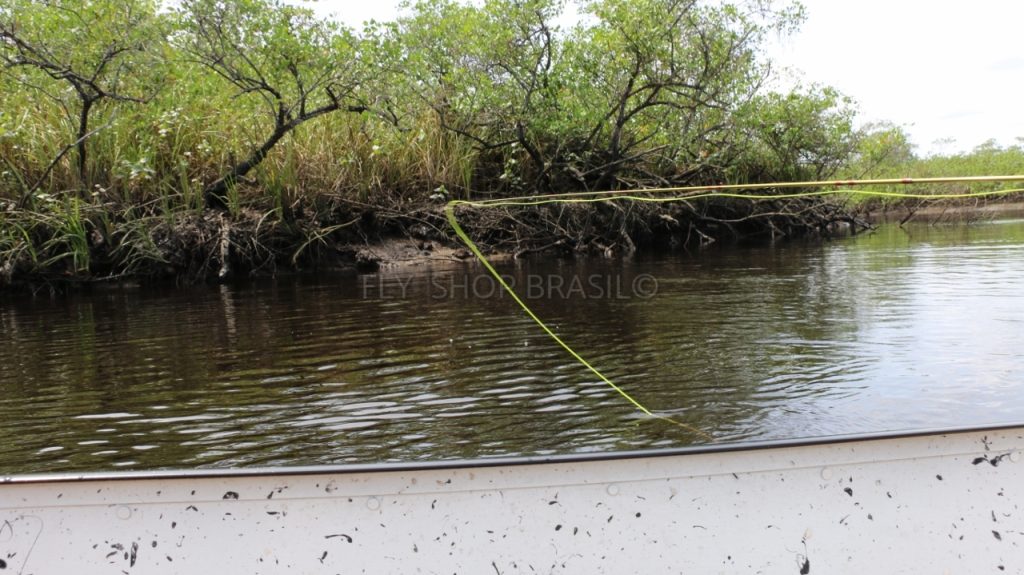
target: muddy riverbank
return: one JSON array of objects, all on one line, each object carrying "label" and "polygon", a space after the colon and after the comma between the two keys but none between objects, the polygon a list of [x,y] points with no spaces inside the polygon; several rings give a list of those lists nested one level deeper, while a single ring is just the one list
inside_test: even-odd
[{"label": "muddy riverbank", "polygon": [[[13,209],[4,211],[0,225],[14,231],[0,248],[0,289],[61,289],[118,281],[195,283],[225,281],[237,278],[345,270],[354,273],[419,262],[463,260],[472,257],[445,220],[442,201],[407,204],[377,205],[352,202],[292,207],[287,214],[253,207],[231,213],[213,210],[144,217],[111,213],[98,206],[76,205],[74,214],[46,217]],[[836,203],[811,198],[763,201],[728,199],[653,204],[624,201],[612,201],[589,204],[456,209],[460,224],[486,253],[517,257],[537,253],[570,256],[586,254],[609,256],[630,254],[640,250],[697,249],[714,243],[829,235],[867,228],[868,223]]]}]

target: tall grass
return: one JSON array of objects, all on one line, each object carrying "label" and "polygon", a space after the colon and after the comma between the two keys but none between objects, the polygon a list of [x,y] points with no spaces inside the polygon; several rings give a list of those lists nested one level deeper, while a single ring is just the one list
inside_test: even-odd
[{"label": "tall grass", "polygon": [[[175,107],[143,106],[99,110],[95,123],[107,126],[90,138],[86,182],[81,180],[74,167],[74,150],[66,154],[36,191],[36,195],[58,195],[73,193],[86,202],[148,205],[155,201],[164,209],[200,209],[202,185],[218,177],[226,166],[244,156],[268,128],[251,110],[231,109],[230,101],[218,102],[203,98],[192,102],[176,100]],[[410,120],[399,130],[368,115],[334,114],[303,125],[275,148],[240,191],[240,202],[259,204],[331,195],[364,201],[383,195],[419,195],[443,187],[465,196],[471,194],[479,157],[473,146],[445,131],[428,115]],[[19,94],[24,100],[12,103],[15,110],[35,108],[35,113],[5,119],[0,136],[0,198],[17,202],[27,186],[39,179],[43,169],[71,139],[73,127],[59,110]],[[27,205],[46,209],[31,196]]]}]

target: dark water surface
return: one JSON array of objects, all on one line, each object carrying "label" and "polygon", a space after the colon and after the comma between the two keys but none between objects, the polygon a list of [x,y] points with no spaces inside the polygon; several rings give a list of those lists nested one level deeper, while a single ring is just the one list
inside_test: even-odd
[{"label": "dark water surface", "polygon": [[[41,298],[0,302],[0,474],[52,471],[294,465],[601,451],[685,445],[704,441],[680,428],[647,419],[555,345],[473,265],[440,264],[373,275],[175,290],[109,288],[58,300]],[[502,264],[537,312],[591,362],[648,407],[702,429],[719,441],[801,437],[1024,421],[1024,220],[955,227],[884,227],[875,234],[828,243],[713,249],[697,254],[666,254],[633,260],[529,261]]]}]

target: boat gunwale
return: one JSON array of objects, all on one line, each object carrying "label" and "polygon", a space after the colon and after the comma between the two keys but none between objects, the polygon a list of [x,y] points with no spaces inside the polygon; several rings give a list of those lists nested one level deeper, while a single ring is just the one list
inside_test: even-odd
[{"label": "boat gunwale", "polygon": [[0,476],[0,485],[111,481],[275,477],[322,475],[342,475],[362,473],[393,473],[567,464],[729,453],[815,446],[823,446],[933,436],[1003,431],[1019,429],[1024,433],[1024,422],[988,424],[947,428],[924,428],[892,431],[797,438],[713,443],[671,448],[503,457],[484,457],[473,459],[449,459],[426,461],[411,461],[271,467],[164,469],[141,471],[110,471],[4,475]]}]

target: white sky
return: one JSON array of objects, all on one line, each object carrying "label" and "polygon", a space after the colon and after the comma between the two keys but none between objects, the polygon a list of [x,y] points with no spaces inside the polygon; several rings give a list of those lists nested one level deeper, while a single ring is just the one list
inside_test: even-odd
[{"label": "white sky", "polygon": [[[833,86],[858,101],[861,122],[887,120],[905,126],[921,153],[966,151],[991,138],[1003,145],[1016,144],[1016,137],[1024,137],[1024,45],[1021,41],[1021,27],[1024,22],[1024,1],[1018,0],[931,0],[802,0],[809,17],[798,34],[772,47],[772,54],[779,66],[801,71],[797,74],[806,83],[816,82]],[[347,24],[358,27],[366,19],[390,20],[396,17],[400,0],[320,0],[312,5],[323,14],[335,14]],[[938,139],[954,139],[952,144],[937,144]]]},{"label": "white sky", "polygon": [[[905,125],[921,153],[966,151],[991,138],[1004,145],[1015,144],[1017,137],[1024,137],[1024,44],[1020,42],[1024,11],[1022,0],[926,1],[892,0],[803,0],[809,16],[800,33],[774,49],[777,62],[803,70],[804,81],[815,81],[834,86],[859,101],[863,121],[886,120]],[[944,147],[933,142],[941,138],[954,138],[956,143]]]}]

